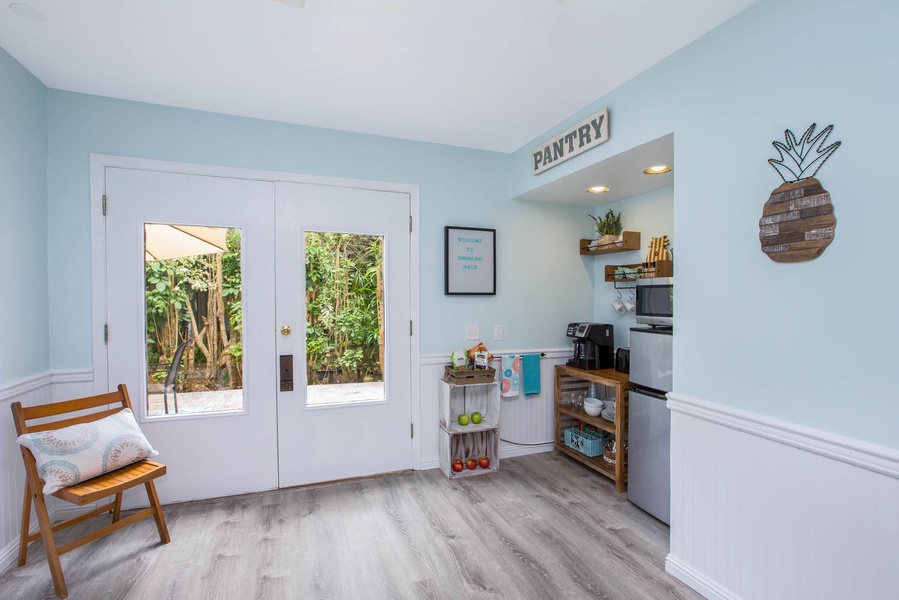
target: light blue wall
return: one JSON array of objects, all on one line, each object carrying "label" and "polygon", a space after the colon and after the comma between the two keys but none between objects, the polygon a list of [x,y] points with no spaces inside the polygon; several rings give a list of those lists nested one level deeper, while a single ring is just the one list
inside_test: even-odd
[{"label": "light blue wall", "polygon": [[[495,350],[567,346],[563,324],[588,317],[592,310],[593,271],[577,255],[577,240],[588,232],[578,209],[509,200],[508,187],[509,155],[340,132],[117,100],[53,90],[48,91],[51,289],[50,316],[52,325],[51,356],[54,369],[91,367],[91,275],[88,161],[91,153],[119,155],[310,174],[420,184],[421,290],[421,353],[446,353],[464,344],[464,324],[479,324],[488,347]],[[496,297],[444,297],[443,292],[444,225],[497,228],[498,293]],[[492,343],[493,324],[504,324],[505,341]]]},{"label": "light blue wall", "polygon": [[[604,106],[610,107],[611,141],[536,178],[529,173],[529,149],[547,135],[541,135],[513,155],[511,187],[514,196],[572,171],[673,131],[675,136],[674,229],[676,275],[675,391],[899,449],[899,374],[896,347],[899,325],[894,304],[899,286],[894,276],[896,225],[899,221],[899,172],[892,167],[899,74],[899,4],[886,0],[761,0],[751,8],[549,131],[557,131]],[[774,264],[758,247],[758,221],[766,198],[782,181],[765,161],[776,155],[770,143],[788,128],[801,132],[811,123],[836,125],[832,139],[844,144],[817,175],[831,195],[837,219],[836,239],[818,260],[794,264]]]},{"label": "light blue wall", "polygon": [[0,385],[48,370],[49,364],[47,313],[48,299],[47,250],[47,150],[46,91],[44,86],[0,47],[0,208],[0,254],[2,262],[2,291],[0,295],[0,331],[4,340],[0,344]]},{"label": "light blue wall", "polygon": [[[653,237],[668,236],[671,250],[676,253],[677,240],[673,236],[673,188],[669,187],[597,207],[591,214],[602,216],[610,209],[621,214],[623,230],[641,232],[641,248],[634,251],[583,257],[593,262],[596,284],[595,289],[593,322],[613,324],[616,347],[629,347],[629,329],[637,326],[634,313],[617,313],[612,306],[612,301],[619,296],[613,284],[604,282],[606,265],[620,265],[642,263],[648,253],[648,244]],[[624,301],[631,297],[631,291],[622,290],[621,294]]]}]

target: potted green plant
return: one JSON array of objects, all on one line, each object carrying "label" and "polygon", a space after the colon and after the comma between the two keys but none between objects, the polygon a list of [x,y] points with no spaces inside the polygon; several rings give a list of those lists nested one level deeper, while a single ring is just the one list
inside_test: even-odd
[{"label": "potted green plant", "polygon": [[602,247],[620,242],[619,238],[622,232],[621,215],[620,211],[617,215],[610,209],[603,218],[599,218],[593,215],[589,215],[595,222],[598,239],[594,245]]}]

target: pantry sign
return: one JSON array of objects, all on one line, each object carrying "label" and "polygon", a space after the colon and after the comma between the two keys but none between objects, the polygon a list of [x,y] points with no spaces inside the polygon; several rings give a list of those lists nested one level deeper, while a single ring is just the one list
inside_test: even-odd
[{"label": "pantry sign", "polygon": [[542,144],[532,151],[532,174],[536,175],[609,140],[609,125],[608,108],[603,108],[602,110],[582,121],[573,127],[565,131]]},{"label": "pantry sign", "polygon": [[495,261],[495,229],[488,229],[448,226],[445,229],[445,295],[496,295]]}]

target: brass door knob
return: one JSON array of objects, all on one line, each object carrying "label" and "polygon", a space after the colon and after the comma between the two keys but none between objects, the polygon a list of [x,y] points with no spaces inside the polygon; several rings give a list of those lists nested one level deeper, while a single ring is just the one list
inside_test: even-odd
[{"label": "brass door knob", "polygon": [[280,329],[282,335],[287,336],[291,334],[292,330],[290,326],[288,325],[283,325]]}]

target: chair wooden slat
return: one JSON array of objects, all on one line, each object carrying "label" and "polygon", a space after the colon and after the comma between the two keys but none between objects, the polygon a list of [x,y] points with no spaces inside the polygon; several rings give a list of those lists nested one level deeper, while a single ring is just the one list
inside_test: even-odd
[{"label": "chair wooden slat", "polygon": [[[26,489],[24,497],[18,561],[20,567],[26,563],[28,543],[40,537],[43,542],[55,590],[60,599],[68,594],[59,555],[147,517],[154,516],[160,540],[168,544],[170,538],[153,481],[166,473],[166,466],[155,461],[143,460],[91,479],[56,491],[54,496],[80,506],[114,495],[115,501],[54,525],[50,521],[43,492],[44,481],[40,478],[34,456],[28,448],[20,447],[26,471]],[[24,408],[18,401],[11,404],[14,421],[18,434],[51,430],[75,424],[95,421],[132,406],[126,387],[123,383],[115,392],[63,402]],[[113,515],[111,523],[62,546],[57,546],[54,536],[54,532],[111,510]],[[150,507],[120,520],[120,510],[123,491],[141,484],[145,485]],[[30,425],[29,421],[94,409],[108,405],[106,410]],[[39,523],[39,535],[29,534],[32,503]]]},{"label": "chair wooden slat", "polygon": [[78,424],[93,422],[122,411],[124,408],[120,405],[108,410],[83,415],[62,420],[28,426],[29,433],[58,429]]},{"label": "chair wooden slat", "polygon": [[27,407],[23,407],[23,413],[26,420],[31,420],[41,418],[56,416],[62,414],[87,410],[105,405],[118,404],[122,405],[122,395],[118,392],[110,392],[110,393],[78,399],[48,404],[39,405]]},{"label": "chair wooden slat", "polygon": [[165,474],[167,466],[150,460],[143,460],[91,479],[59,490],[52,495],[80,506],[91,503]]}]

